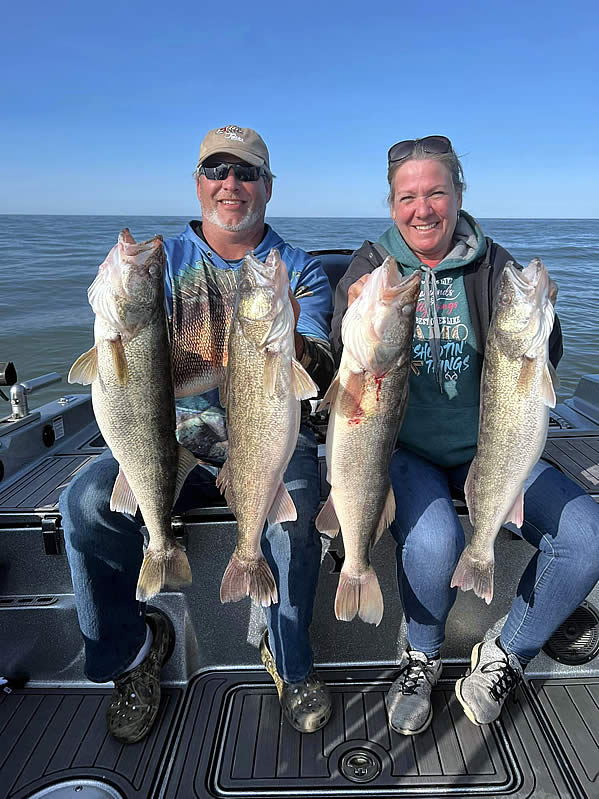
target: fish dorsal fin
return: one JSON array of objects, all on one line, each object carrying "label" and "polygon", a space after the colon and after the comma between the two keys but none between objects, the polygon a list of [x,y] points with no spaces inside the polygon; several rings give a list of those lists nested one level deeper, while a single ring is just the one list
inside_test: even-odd
[{"label": "fish dorsal fin", "polygon": [[79,356],[70,369],[68,376],[68,383],[79,383],[85,385],[89,385],[96,379],[98,368],[98,358],[96,344],[91,349]]},{"label": "fish dorsal fin", "polygon": [[339,372],[337,372],[319,404],[316,411],[320,412],[324,410],[329,406],[332,408],[334,406],[340,384]]},{"label": "fish dorsal fin", "polygon": [[173,504],[177,501],[183,486],[190,472],[199,464],[204,462],[197,458],[186,448],[180,444],[178,446],[178,466],[175,493]]},{"label": "fish dorsal fin", "polygon": [[278,523],[297,520],[297,512],[296,507],[285,485],[281,482],[267,515],[268,520],[270,524]]},{"label": "fish dorsal fin", "polygon": [[303,400],[317,396],[319,390],[317,385],[309,375],[305,369],[296,358],[292,357],[291,362],[291,390],[296,399]]},{"label": "fish dorsal fin", "polygon": [[340,525],[334,504],[332,493],[330,493],[325,503],[316,518],[315,525],[318,531],[330,537],[334,537],[339,533]]},{"label": "fish dorsal fin", "polygon": [[121,467],[119,467],[119,471],[116,479],[114,485],[110,500],[110,510],[135,515],[138,508],[138,503],[136,498]]}]

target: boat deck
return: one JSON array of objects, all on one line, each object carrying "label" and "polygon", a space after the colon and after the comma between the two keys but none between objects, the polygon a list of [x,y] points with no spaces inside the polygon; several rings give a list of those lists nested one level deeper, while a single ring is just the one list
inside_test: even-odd
[{"label": "boat deck", "polygon": [[437,796],[528,797],[593,799],[599,795],[597,745],[599,737],[599,679],[572,679],[529,682],[507,703],[498,722],[479,728],[467,721],[453,693],[453,683],[465,670],[455,665],[446,670],[433,695],[433,725],[420,736],[408,737],[396,734],[387,724],[383,698],[392,678],[392,669],[355,668],[342,671],[323,668],[323,676],[331,687],[334,710],[328,726],[313,735],[300,735],[282,721],[275,690],[262,671],[216,671],[198,675],[185,690],[165,688],[158,721],[148,738],[136,745],[122,746],[107,733],[104,718],[111,690],[94,688],[50,689],[21,689],[0,696],[0,799],[24,799],[48,785],[71,780],[79,795],[101,796],[86,792],[86,781],[95,780],[116,788],[124,799],[187,799],[269,797],[376,797]]}]

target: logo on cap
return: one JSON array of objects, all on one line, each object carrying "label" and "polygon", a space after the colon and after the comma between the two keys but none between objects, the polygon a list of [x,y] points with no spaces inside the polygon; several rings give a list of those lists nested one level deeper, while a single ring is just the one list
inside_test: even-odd
[{"label": "logo on cap", "polygon": [[228,125],[218,129],[214,132],[223,136],[227,139],[231,140],[235,140],[243,143],[244,139],[239,135],[242,131],[240,127],[233,125]]}]

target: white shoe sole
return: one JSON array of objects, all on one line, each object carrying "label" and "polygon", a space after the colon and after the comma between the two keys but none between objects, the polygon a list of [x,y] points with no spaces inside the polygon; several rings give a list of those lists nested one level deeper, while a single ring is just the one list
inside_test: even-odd
[{"label": "white shoe sole", "polygon": [[[471,709],[462,695],[461,688],[465,678],[461,678],[456,681],[455,690],[456,696],[469,720],[477,726],[482,726],[480,722],[475,717]],[[484,642],[482,642],[475,645],[472,652],[471,659],[471,672],[475,670],[480,660],[480,651]]]}]

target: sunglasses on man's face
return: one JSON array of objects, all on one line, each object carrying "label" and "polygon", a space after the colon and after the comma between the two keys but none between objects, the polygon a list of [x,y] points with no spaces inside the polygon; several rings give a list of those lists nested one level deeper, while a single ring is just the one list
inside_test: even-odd
[{"label": "sunglasses on man's face", "polygon": [[389,164],[402,160],[410,156],[418,143],[426,153],[435,154],[443,154],[452,151],[452,145],[449,139],[444,136],[433,135],[418,139],[405,140],[397,143],[390,148],[388,154],[388,160]]},{"label": "sunglasses on man's face", "polygon": [[223,181],[227,178],[231,169],[232,169],[236,178],[242,182],[255,182],[265,173],[263,167],[236,163],[219,163],[219,164],[208,166],[202,165],[197,172],[204,175],[209,180]]}]

